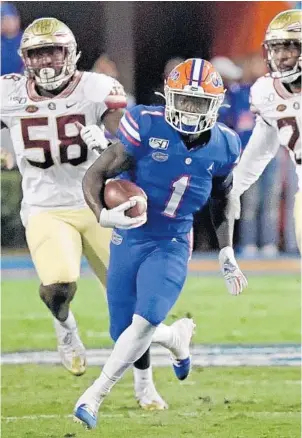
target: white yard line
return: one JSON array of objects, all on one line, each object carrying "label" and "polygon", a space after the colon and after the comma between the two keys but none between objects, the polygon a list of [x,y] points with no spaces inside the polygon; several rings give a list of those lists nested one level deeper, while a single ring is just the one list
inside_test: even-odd
[{"label": "white yard line", "polygon": [[[239,346],[229,345],[194,345],[191,350],[193,365],[205,367],[210,366],[301,366],[301,347],[298,345],[281,345],[254,345]],[[1,364],[6,365],[35,364],[60,364],[60,359],[56,351],[42,351],[30,352],[3,353],[1,359]],[[111,353],[111,349],[91,349],[87,351],[87,361],[90,366],[103,366]],[[171,365],[170,359],[167,351],[161,347],[152,347],[152,362],[154,366],[167,366]]]},{"label": "white yard line", "polygon": [[[12,416],[4,417],[6,416],[2,416],[0,420],[8,422],[18,421],[37,420],[68,419],[73,418],[73,415],[67,415],[51,414],[47,415],[42,414],[38,415]],[[281,417],[283,416],[300,417],[300,413],[298,412],[281,411],[277,412],[261,411],[263,412],[255,411],[249,411],[243,414],[248,417],[256,417],[260,418],[267,417]],[[110,414],[102,413],[101,416],[103,418],[107,418],[111,419],[118,418],[150,418],[150,415],[142,412],[143,411],[132,412],[134,411],[127,411],[123,413]],[[207,412],[184,412],[182,413],[178,413],[179,416],[184,417],[198,417],[210,414]],[[230,417],[238,415],[236,413]]]}]

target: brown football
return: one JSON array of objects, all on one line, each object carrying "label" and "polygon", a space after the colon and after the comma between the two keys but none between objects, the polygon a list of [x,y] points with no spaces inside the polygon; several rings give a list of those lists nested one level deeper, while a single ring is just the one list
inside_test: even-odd
[{"label": "brown football", "polygon": [[130,181],[126,180],[111,180],[105,185],[104,194],[104,198],[105,204],[108,209],[111,209],[118,206],[127,201],[132,197],[137,197],[137,202],[135,206],[126,211],[125,215],[133,218],[141,215],[146,212],[147,208],[147,197],[144,191],[134,183]]}]

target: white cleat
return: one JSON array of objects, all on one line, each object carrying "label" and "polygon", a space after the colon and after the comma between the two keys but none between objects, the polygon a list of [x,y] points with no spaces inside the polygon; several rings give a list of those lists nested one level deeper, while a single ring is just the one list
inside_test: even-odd
[{"label": "white cleat", "polygon": [[87,429],[94,429],[97,425],[97,421],[98,411],[101,403],[101,399],[97,399],[91,387],[89,387],[82,395],[78,400],[75,407],[74,412],[74,416],[73,418],[75,422],[80,423]]},{"label": "white cleat", "polygon": [[54,324],[57,337],[58,345],[58,350],[62,363],[67,370],[76,376],[80,376],[84,374],[86,370],[86,355],[85,348],[79,336],[78,331],[76,326],[72,329],[67,329],[62,326],[58,320],[54,319]]},{"label": "white cleat", "polygon": [[154,382],[151,382],[147,384],[147,385],[142,391],[136,392],[135,396],[137,401],[139,405],[142,409],[151,411],[158,410],[163,410],[168,409],[168,405],[162,398],[158,393],[153,383]]},{"label": "white cleat", "polygon": [[191,368],[190,343],[196,326],[193,320],[188,318],[184,318],[177,321],[171,325],[175,335],[175,343],[171,350],[171,355],[174,371],[176,375],[179,380],[183,380],[187,378],[190,372]]}]

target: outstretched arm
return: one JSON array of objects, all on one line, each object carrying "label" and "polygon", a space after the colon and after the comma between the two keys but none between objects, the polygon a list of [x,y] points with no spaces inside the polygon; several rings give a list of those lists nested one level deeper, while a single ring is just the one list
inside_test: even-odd
[{"label": "outstretched arm", "polygon": [[253,184],[257,181],[270,161],[274,158],[280,146],[278,139],[277,129],[269,125],[258,115],[254,129],[247,145],[237,166],[234,170],[234,181],[233,194],[239,197]]}]

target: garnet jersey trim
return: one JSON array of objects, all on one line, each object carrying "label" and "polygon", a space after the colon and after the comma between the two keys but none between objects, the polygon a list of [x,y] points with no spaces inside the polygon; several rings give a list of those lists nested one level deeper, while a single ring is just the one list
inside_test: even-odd
[{"label": "garnet jersey trim", "polygon": [[56,98],[56,99],[61,98],[65,98],[69,96],[75,89],[79,83],[82,77],[83,73],[83,72],[76,71],[72,78],[71,79],[67,87],[58,95],[50,97],[40,96],[37,92],[35,88],[35,81],[32,79],[28,79],[26,86],[27,92],[30,99],[36,102],[38,101],[42,101],[51,99]]}]

